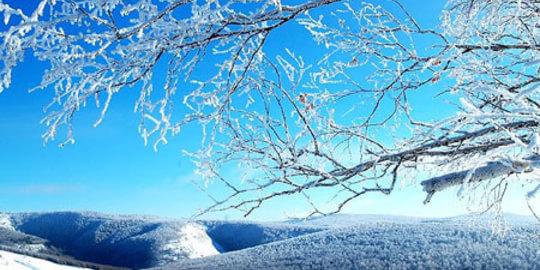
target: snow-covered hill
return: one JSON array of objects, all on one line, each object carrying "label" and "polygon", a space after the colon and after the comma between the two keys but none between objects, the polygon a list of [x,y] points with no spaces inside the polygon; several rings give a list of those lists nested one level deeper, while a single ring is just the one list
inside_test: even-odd
[{"label": "snow-covered hill", "polygon": [[[112,267],[178,269],[294,269],[421,268],[510,268],[540,269],[540,227],[534,219],[520,216],[506,216],[511,229],[505,236],[494,235],[489,226],[491,218],[472,218],[468,216],[442,219],[428,219],[388,216],[366,215],[338,215],[307,220],[292,220],[284,222],[264,223],[228,221],[197,221],[175,220],[137,216],[116,216],[93,213],[58,212],[54,213],[30,213],[0,214],[0,249],[40,257],[83,267],[108,269]],[[95,264],[85,264],[81,261],[90,262]]]},{"label": "snow-covered hill", "polygon": [[427,223],[421,225],[412,223],[404,224],[384,222],[349,226],[342,226],[316,233],[211,257],[189,260],[170,265],[162,269],[337,269],[536,269],[540,269],[540,230],[531,226],[516,227],[504,237],[494,236],[489,228],[481,228],[477,226],[463,226],[456,224]]}]

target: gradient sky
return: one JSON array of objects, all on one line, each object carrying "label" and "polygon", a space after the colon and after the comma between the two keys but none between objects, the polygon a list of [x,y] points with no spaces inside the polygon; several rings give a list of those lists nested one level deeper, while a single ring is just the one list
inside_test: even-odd
[{"label": "gradient sky", "polygon": [[[133,104],[138,95],[132,91],[123,91],[116,96],[102,125],[95,129],[91,126],[98,116],[98,112],[92,109],[83,111],[75,121],[75,144],[62,148],[57,147],[57,141],[44,145],[41,137],[44,127],[38,123],[43,116],[42,108],[51,97],[50,89],[41,92],[27,93],[28,89],[38,84],[43,70],[47,66],[28,55],[24,62],[17,67],[13,75],[13,83],[10,89],[0,94],[0,211],[37,211],[82,210],[128,214],[144,214],[175,217],[188,217],[198,209],[210,203],[205,194],[200,192],[189,181],[198,178],[192,173],[193,165],[181,153],[182,149],[195,147],[201,138],[196,129],[187,129],[180,135],[170,139],[170,143],[155,152],[144,144],[137,132],[138,116],[133,113]],[[436,195],[428,206],[421,204],[425,196],[417,185],[408,185],[395,191],[391,196],[371,195],[357,200],[343,211],[349,213],[391,214],[421,216],[450,216],[466,213],[464,203],[457,200],[455,189]],[[300,52],[309,38],[306,31],[292,25],[278,30],[270,39],[265,49],[271,53],[285,46]],[[405,5],[423,26],[435,26],[445,1],[407,0]],[[272,202],[254,213],[251,218],[261,220],[274,220],[306,211],[302,207],[290,208],[292,199],[286,198]],[[423,105],[415,110],[426,118],[435,118],[442,113],[432,101],[433,95],[416,96],[416,102]],[[514,189],[507,198],[506,211],[527,214],[522,190]],[[220,218],[239,218],[238,212],[226,212],[209,216]],[[32,8],[38,1],[24,1],[25,8]],[[321,53],[315,49],[304,53],[315,56]]]}]

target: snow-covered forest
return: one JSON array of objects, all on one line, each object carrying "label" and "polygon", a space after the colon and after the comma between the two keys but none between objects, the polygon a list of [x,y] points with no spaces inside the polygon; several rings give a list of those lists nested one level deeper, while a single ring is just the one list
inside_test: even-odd
[{"label": "snow-covered forest", "polygon": [[[400,268],[460,269],[464,266],[473,269],[535,269],[540,267],[538,243],[539,229],[535,219],[529,216],[505,216],[510,230],[504,236],[495,234],[485,225],[490,224],[490,217],[466,216],[443,219],[432,219],[369,215],[339,215],[314,219],[266,223],[241,221],[190,221],[138,216],[116,216],[93,213],[57,212],[53,213],[33,213],[3,214],[2,220],[9,221],[0,227],[0,249],[45,259],[77,267],[96,269],[144,268],[161,269],[377,269]],[[0,253],[0,269],[4,269],[2,263],[4,253]]]}]

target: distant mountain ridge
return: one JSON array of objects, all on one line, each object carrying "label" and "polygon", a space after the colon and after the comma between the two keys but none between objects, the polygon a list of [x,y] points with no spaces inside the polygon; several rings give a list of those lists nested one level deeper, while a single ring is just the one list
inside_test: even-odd
[{"label": "distant mountain ridge", "polygon": [[[364,244],[386,246],[383,240],[394,239],[387,247],[402,250],[396,242],[401,237],[393,232],[406,233],[402,237],[404,243],[415,243],[419,247],[452,248],[439,242],[451,239],[470,248],[471,255],[481,251],[490,254],[482,245],[491,246],[501,254],[513,254],[516,249],[533,259],[525,259],[525,265],[533,266],[540,254],[539,226],[534,218],[514,215],[505,216],[513,230],[505,240],[511,244],[506,246],[496,241],[487,225],[490,219],[467,216],[440,219],[374,215],[337,215],[306,220],[294,220],[264,223],[244,221],[197,221],[179,220],[148,216],[102,214],[93,212],[54,212],[50,213],[0,213],[0,249],[21,253],[67,261],[74,260],[70,263],[94,262],[93,268],[106,269],[107,265],[111,267],[181,269],[217,269],[213,265],[225,269],[249,269],[253,266],[270,267],[267,263],[276,262],[276,267],[297,268],[305,264],[306,269],[313,269],[318,264],[325,265],[321,254],[313,253],[314,249],[337,248],[343,247],[343,252],[331,250],[342,257],[328,257],[333,260],[343,261],[343,267],[374,267],[379,263],[399,263],[390,259],[386,262],[382,257],[364,265],[354,264],[363,256],[375,257]],[[421,250],[409,247],[410,256],[419,256]],[[422,267],[427,265],[410,265],[411,261],[404,260],[404,265]],[[471,245],[474,239],[480,239],[480,245]],[[441,230],[438,235],[430,230]],[[351,253],[348,248],[359,251]],[[469,223],[479,226],[464,226]],[[420,242],[420,237],[426,238]],[[290,260],[294,254],[295,260]]]}]

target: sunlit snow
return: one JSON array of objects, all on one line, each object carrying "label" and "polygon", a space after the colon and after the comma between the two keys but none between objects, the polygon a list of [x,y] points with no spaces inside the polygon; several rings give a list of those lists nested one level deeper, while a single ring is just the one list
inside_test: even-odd
[{"label": "sunlit snow", "polygon": [[48,261],[14,253],[0,250],[0,270],[67,270],[84,269],[86,268],[81,268],[62,265],[51,262]]}]

